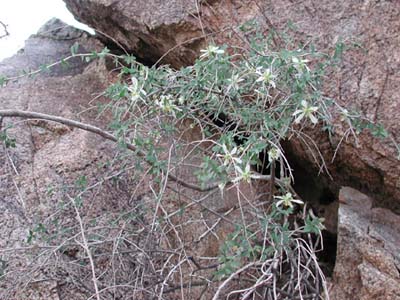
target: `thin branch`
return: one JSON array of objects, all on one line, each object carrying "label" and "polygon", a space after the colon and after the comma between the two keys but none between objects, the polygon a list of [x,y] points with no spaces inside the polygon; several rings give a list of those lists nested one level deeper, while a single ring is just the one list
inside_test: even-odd
[{"label": "thin branch", "polygon": [[95,291],[96,299],[100,300],[100,295],[98,286],[97,282],[97,278],[95,270],[95,266],[92,254],[89,247],[87,239],[85,234],[84,229],[83,223],[78,209],[75,204],[75,200],[69,196],[68,197],[72,204],[76,213],[76,218],[79,224],[81,232],[82,242],[83,243],[79,243],[83,248],[86,252],[90,263],[92,275],[92,279]]},{"label": "thin branch", "polygon": [[213,300],[218,300],[220,294],[227,284],[231,281],[238,275],[249,268],[257,264],[255,263],[257,262],[252,262],[239,269],[230,275],[218,288],[212,299]]},{"label": "thin branch", "polygon": [[[0,110],[0,118],[9,117],[17,117],[27,119],[38,119],[56,122],[62,124],[94,133],[108,140],[118,143],[118,138],[98,127],[77,121],[57,116],[34,112],[18,110]],[[202,187],[185,181],[169,173],[167,178],[184,187],[200,192],[208,192],[219,188],[219,184],[215,184],[207,187]],[[140,157],[144,159],[150,166],[152,163],[146,159],[147,155],[143,150],[138,149],[135,145],[125,142],[127,149],[128,149],[134,152]],[[269,180],[272,178],[268,175],[263,175],[255,174],[250,177],[254,179],[265,180]],[[274,181],[280,186],[285,186],[283,182],[276,177]],[[233,182],[229,182],[224,186],[227,187],[233,185]]]},{"label": "thin branch", "polygon": [[[50,115],[41,113],[17,110],[0,110],[0,117],[17,117],[26,119],[31,118],[52,121],[83,130],[94,133],[108,140],[118,143],[118,138],[100,128],[84,123],[77,121],[57,116]],[[218,185],[215,185],[208,187],[203,188],[199,186],[186,182],[169,173],[168,176],[169,179],[187,188],[201,192],[207,192],[218,188]],[[145,159],[148,164],[153,165],[146,158],[146,153],[130,143],[126,143],[126,147],[130,150],[134,152],[140,157]]]},{"label": "thin branch", "polygon": [[1,21],[0,20],[0,24],[3,29],[4,33],[5,34],[0,35],[0,39],[5,37],[8,36],[9,36],[9,31],[8,33],[7,26],[9,26],[5,24]]}]

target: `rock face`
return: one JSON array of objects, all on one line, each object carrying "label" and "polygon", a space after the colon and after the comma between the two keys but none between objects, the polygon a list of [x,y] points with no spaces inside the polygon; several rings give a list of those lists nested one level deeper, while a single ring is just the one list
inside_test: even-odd
[{"label": "rock face", "polygon": [[[254,18],[256,6],[251,0],[237,1],[227,6],[225,2],[217,1],[209,1],[204,5],[200,5],[197,1],[185,0],[159,1],[161,0],[139,1],[132,0],[124,1],[115,0],[97,1],[86,1],[65,1],[70,11],[80,20],[91,26],[101,35],[116,42],[124,48],[134,53],[143,60],[154,63],[161,57],[166,55],[164,62],[172,64],[176,67],[192,63],[198,55],[199,50],[205,46],[204,37],[214,38],[216,32],[228,29],[232,24],[232,17],[239,24]],[[232,15],[231,5],[234,9],[236,15]]]},{"label": "rock face", "polygon": [[385,209],[379,208],[371,208],[372,201],[369,197],[351,188],[342,188],[339,195],[341,202],[339,209],[337,259],[334,272],[334,287],[331,295],[334,300],[349,300],[353,299],[368,300],[372,299],[389,300],[400,299],[400,254],[398,250],[400,246],[400,217]]},{"label": "rock face", "polygon": [[[311,0],[296,2],[291,0],[271,1],[195,1],[183,0],[177,1],[137,0],[120,1],[114,0],[65,0],[69,9],[77,18],[115,41],[145,61],[154,62],[161,58],[163,63],[168,63],[177,67],[192,63],[200,50],[209,42],[239,44],[243,41],[234,28],[248,20],[258,19],[267,28],[284,29],[289,21],[294,29],[294,38],[303,41],[313,40],[320,49],[330,50],[339,39],[361,46],[345,53],[340,72],[330,75],[327,82],[326,93],[348,107],[355,108],[374,121],[382,122],[391,135],[383,141],[363,132],[357,144],[352,140],[340,141],[345,129],[332,139],[320,133],[311,132],[312,137],[321,148],[328,168],[337,184],[336,188],[342,185],[350,185],[373,195],[376,200],[375,205],[384,206],[400,212],[400,165],[399,161],[400,123],[397,114],[400,108],[400,73],[395,71],[400,69],[400,55],[398,49],[400,42],[400,1],[347,1]],[[305,147],[293,140],[291,147],[298,160],[306,161],[307,169],[313,160]],[[335,161],[331,163],[336,147],[341,144]]]},{"label": "rock face", "polygon": [[[65,196],[62,187],[66,187],[81,176],[99,172],[97,164],[113,153],[107,150],[109,146],[101,139],[82,131],[74,130],[63,125],[35,120],[27,120],[8,130],[9,135],[16,138],[16,148],[6,149],[0,146],[0,277],[0,299],[60,299],[63,295],[70,299],[82,299],[69,290],[68,283],[62,287],[57,279],[66,276],[61,274],[51,276],[45,273],[47,254],[35,256],[42,244],[36,240],[38,222],[43,230],[55,233],[61,228],[50,227],[43,221],[57,209]],[[83,107],[88,107],[88,102],[104,90],[107,71],[101,63],[86,63],[78,58],[69,61],[69,65],[52,69],[48,72],[43,72],[32,78],[22,78],[17,81],[12,81],[0,89],[0,109],[14,109],[29,110],[62,116],[76,119]],[[79,51],[84,53],[90,51],[102,49],[102,44],[82,31],[73,28],[54,18],[27,40],[24,49],[14,56],[0,63],[0,74],[8,76],[18,76],[24,70],[34,70],[45,64],[56,61],[70,55],[70,48],[76,41],[81,45]],[[88,112],[80,115],[81,120],[95,122],[96,113]],[[111,198],[112,192],[107,191],[102,199],[106,208]],[[10,124],[13,120],[5,119],[2,123],[3,128]],[[120,197],[124,198],[124,193],[120,193]]]}]

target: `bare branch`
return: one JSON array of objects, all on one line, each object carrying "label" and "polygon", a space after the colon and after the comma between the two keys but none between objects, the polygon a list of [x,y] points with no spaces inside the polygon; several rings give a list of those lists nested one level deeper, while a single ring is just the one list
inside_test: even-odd
[{"label": "bare branch", "polygon": [[3,29],[3,31],[4,33],[0,35],[0,39],[5,37],[10,35],[9,34],[9,33],[7,29],[8,25],[4,24],[1,20],[0,23],[0,24]]},{"label": "bare branch", "polygon": [[[33,112],[17,110],[0,110],[0,117],[17,117],[26,119],[31,118],[51,121],[59,123],[76,128],[97,134],[106,139],[117,143],[118,139],[111,134],[97,127],[84,123],[68,119],[62,117]],[[187,188],[201,192],[207,192],[218,188],[218,185],[215,185],[208,187],[203,188],[201,187],[184,181],[171,174],[168,174],[168,178],[173,181]],[[151,165],[149,161],[146,160],[146,153],[138,148],[134,144],[126,143],[127,148],[136,153],[140,157],[145,159],[147,163]]]},{"label": "bare branch", "polygon": [[99,288],[98,288],[96,272],[95,271],[95,266],[92,254],[86,237],[83,223],[78,209],[75,203],[75,201],[72,197],[68,196],[68,197],[72,204],[76,213],[76,218],[79,224],[81,232],[82,242],[83,243],[79,243],[82,248],[84,249],[87,254],[90,263],[92,275],[92,279],[95,291],[95,295],[97,300],[100,300]]},{"label": "bare branch", "polygon": [[[77,121],[57,116],[50,115],[41,113],[18,110],[0,110],[0,120],[5,117],[17,117],[26,119],[30,118],[51,121],[55,122],[94,133],[106,139],[117,143],[118,139],[111,134],[98,127]],[[169,173],[167,175],[169,179],[184,187],[200,192],[208,192],[219,188],[219,184],[211,185],[207,187],[203,187],[193,184],[187,182]],[[136,153],[139,157],[144,158],[146,162],[150,165],[152,165],[152,163],[146,160],[146,153],[136,147],[136,146],[125,141],[126,147],[130,150]],[[260,175],[256,174],[251,176],[253,179],[270,181],[272,176],[268,175]],[[281,180],[275,177],[273,181],[275,183],[282,187],[286,184]],[[234,183],[228,182],[225,186],[226,187],[230,186]],[[292,192],[294,192],[292,188]]]}]

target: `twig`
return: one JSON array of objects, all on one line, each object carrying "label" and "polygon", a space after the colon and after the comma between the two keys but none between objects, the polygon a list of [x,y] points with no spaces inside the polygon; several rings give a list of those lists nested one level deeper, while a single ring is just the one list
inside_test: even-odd
[{"label": "twig", "polygon": [[99,33],[99,34],[104,36],[109,39],[113,42],[127,55],[129,55],[129,53],[125,47],[114,38],[113,37],[98,29],[94,28],[94,30],[96,34]]},{"label": "twig", "polygon": [[[0,110],[0,117],[18,117],[27,119],[31,118],[52,121],[83,130],[97,134],[106,139],[117,143],[118,139],[114,136],[98,127],[77,121],[57,116],[33,112],[18,110]],[[178,178],[171,174],[168,174],[168,178],[173,181],[185,187],[201,192],[207,192],[218,188],[218,185],[214,185],[209,187],[203,188],[199,186],[186,182]],[[146,159],[146,154],[143,150],[138,149],[132,144],[126,142],[126,147],[130,150],[134,152],[140,157]],[[146,160],[147,163],[151,165],[151,163]]]},{"label": "twig", "polygon": [[164,288],[167,284],[168,279],[171,277],[176,270],[176,269],[180,268],[180,267],[183,263],[187,262],[187,259],[184,259],[181,261],[173,267],[167,275],[162,283],[161,287],[161,291],[160,291],[158,299],[161,300],[163,294]]},{"label": "twig", "polygon": [[[213,192],[206,195],[206,196],[198,200],[196,200],[189,196],[185,194],[182,194],[182,196],[190,200],[192,202],[191,203],[185,206],[185,209],[195,204],[199,205],[204,209],[221,219],[232,225],[236,225],[238,224],[234,222],[225,217],[225,214],[221,214],[208,207],[208,206],[201,202],[206,199],[213,194]],[[178,194],[180,192],[170,187],[168,188]],[[168,216],[169,217],[170,217],[174,215],[176,213],[173,213]]]},{"label": "twig", "polygon": [[[84,53],[80,54],[75,54],[71,55],[53,63],[44,66],[48,69],[66,62],[77,57],[82,57],[80,58],[89,57],[93,55],[94,54],[88,53]],[[43,68],[41,68],[28,72],[24,72],[23,74],[11,77],[9,77],[5,78],[6,82],[8,82],[20,79],[28,76],[32,76],[40,73],[43,72]],[[107,54],[110,56],[114,57],[118,57],[118,56],[111,54]]]},{"label": "twig", "polygon": [[272,160],[271,165],[271,176],[270,185],[269,190],[270,188],[269,195],[268,199],[271,204],[274,196],[274,191],[275,185],[274,187],[275,182],[274,181],[275,177],[275,173],[276,169],[275,160]]},{"label": "twig", "polygon": [[0,23],[1,27],[3,27],[4,34],[0,35],[0,39],[5,37],[8,36],[9,36],[9,31],[8,33],[7,26],[9,25],[4,24],[1,20]]},{"label": "twig", "polygon": [[[30,118],[51,121],[55,122],[94,133],[108,140],[118,143],[118,138],[107,132],[102,129],[92,125],[69,119],[57,116],[34,112],[18,110],[14,110],[0,110],[0,118],[9,117],[16,117],[28,119]],[[203,187],[193,184],[187,182],[175,176],[168,172],[168,179],[169,179],[184,187],[200,192],[208,192],[219,188],[219,184],[211,185],[207,187]],[[125,142],[127,149],[128,149],[136,153],[139,157],[144,158],[146,162],[150,165],[152,165],[152,163],[146,159],[147,154],[143,151],[139,149],[134,145],[127,142]],[[252,174],[252,179],[266,180],[270,180],[272,178],[267,175]],[[280,180],[275,177],[275,182],[282,187],[285,184]],[[228,187],[234,184],[233,182],[229,182],[224,186]]]},{"label": "twig", "polygon": [[187,283],[185,283],[175,286],[168,288],[170,289],[164,290],[164,294],[173,292],[177,290],[185,289],[186,288],[197,287],[202,286],[209,285],[209,281],[208,283],[205,279],[204,281],[199,281]]},{"label": "twig", "polygon": [[205,35],[198,36],[184,41],[183,42],[176,45],[165,52],[154,64],[154,66],[156,66],[169,54],[180,47],[185,45],[188,44],[192,43],[196,41],[201,40],[210,36],[217,35],[215,34],[221,33],[230,29],[230,27],[226,27],[222,29],[221,30],[209,33]]},{"label": "twig", "polygon": [[219,287],[217,291],[214,295],[212,299],[212,300],[216,300],[220,299],[219,296],[222,291],[228,283],[234,279],[234,277],[235,277],[244,271],[253,266],[257,263],[254,262],[251,262],[230,275]]},{"label": "twig", "polygon": [[92,275],[92,279],[95,291],[96,297],[97,300],[100,300],[100,296],[97,281],[97,277],[95,271],[95,267],[93,258],[86,238],[84,231],[83,223],[81,218],[79,212],[78,208],[76,207],[74,199],[69,196],[68,197],[72,204],[75,210],[76,214],[76,218],[79,224],[81,232],[82,242],[81,246],[83,247],[87,254],[91,267]]},{"label": "twig", "polygon": [[[257,6],[265,21],[268,27],[273,31],[272,38],[274,43],[277,47],[281,48],[283,42],[279,32],[268,17],[265,12],[265,11],[260,5],[257,0],[254,1],[254,2],[256,6]],[[277,39],[275,38],[276,36],[277,38]]]}]

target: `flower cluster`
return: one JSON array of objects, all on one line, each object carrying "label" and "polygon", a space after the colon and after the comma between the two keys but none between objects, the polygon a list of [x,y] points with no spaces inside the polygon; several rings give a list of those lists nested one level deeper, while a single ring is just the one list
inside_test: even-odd
[{"label": "flower cluster", "polygon": [[147,95],[145,91],[139,85],[139,83],[136,77],[132,76],[131,79],[131,85],[127,87],[130,92],[131,100],[134,102],[139,99],[141,99]]},{"label": "flower cluster", "polygon": [[224,53],[224,50],[223,50],[218,47],[213,45],[210,45],[205,49],[199,51],[203,54],[200,55],[200,59],[207,59],[205,58],[216,56]]},{"label": "flower cluster", "polygon": [[168,94],[166,95],[161,95],[159,99],[155,101],[155,103],[164,113],[171,114],[175,117],[176,117],[176,112],[181,111],[181,109],[174,103],[176,102],[174,97],[172,95]]},{"label": "flower cluster", "polygon": [[294,205],[294,203],[301,205],[305,203],[303,201],[298,199],[294,199],[292,194],[289,192],[282,196],[275,196],[275,200],[276,199],[280,200],[276,202],[276,206],[278,207],[282,206],[285,208],[292,208]]},{"label": "flower cluster", "polygon": [[314,115],[315,112],[317,112],[318,108],[317,106],[310,106],[308,102],[304,100],[302,100],[301,103],[302,108],[297,110],[293,113],[293,116],[296,116],[296,118],[294,122],[297,124],[305,117],[309,118],[312,123],[315,124],[319,121],[318,120]]}]

